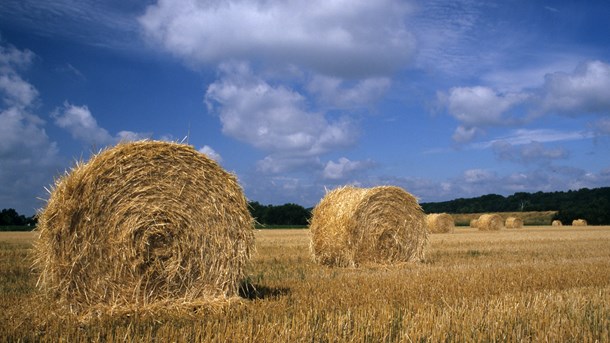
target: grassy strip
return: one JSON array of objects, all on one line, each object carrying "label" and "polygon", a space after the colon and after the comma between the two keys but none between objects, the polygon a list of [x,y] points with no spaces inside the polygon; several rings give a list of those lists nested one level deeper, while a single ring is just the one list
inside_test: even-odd
[{"label": "grassy strip", "polygon": [[37,227],[33,226],[18,226],[12,225],[14,226],[0,226],[0,232],[15,231],[22,231],[20,232],[27,231],[32,231]]},{"label": "grassy strip", "polygon": [[272,225],[256,224],[255,227],[257,229],[305,229],[309,227],[306,225]]}]

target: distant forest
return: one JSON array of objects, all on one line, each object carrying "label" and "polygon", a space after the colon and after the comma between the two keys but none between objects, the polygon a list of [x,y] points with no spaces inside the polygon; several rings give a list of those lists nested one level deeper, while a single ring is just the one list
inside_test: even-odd
[{"label": "distant forest", "polygon": [[501,195],[491,194],[479,197],[466,199],[462,198],[444,202],[424,203],[420,204],[426,213],[471,213],[494,212],[533,211],[558,211],[556,218],[565,223],[570,223],[574,219],[586,219],[590,225],[610,225],[610,187],[592,189],[584,188],[576,191],[544,192],[529,193],[521,192],[505,197]]},{"label": "distant forest", "polygon": [[[505,197],[501,195],[491,194],[469,199],[461,198],[449,201],[420,203],[425,213],[474,213],[497,212],[534,211],[558,211],[556,218],[565,223],[570,223],[574,219],[582,218],[592,225],[610,225],[610,187],[590,189],[584,188],[576,191],[546,192],[527,193],[521,192]],[[263,205],[254,201],[249,203],[249,209],[257,224],[265,226],[307,226],[312,209],[303,207],[297,204],[288,203],[283,205]],[[36,224],[36,218],[20,215],[13,209],[5,209],[0,212],[0,226],[23,226]]]}]

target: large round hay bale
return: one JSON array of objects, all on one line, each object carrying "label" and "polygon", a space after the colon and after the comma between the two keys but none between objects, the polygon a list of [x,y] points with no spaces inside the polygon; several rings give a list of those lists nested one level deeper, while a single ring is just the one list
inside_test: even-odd
[{"label": "large round hay bale", "polygon": [[508,217],[505,222],[505,227],[508,228],[512,228],[514,229],[523,227],[523,221],[521,218],[515,217]]},{"label": "large round hay bale", "polygon": [[315,262],[330,266],[356,266],[367,263],[384,264],[422,260],[428,240],[428,233],[425,222],[425,216],[415,197],[399,187],[391,186],[382,186],[371,188],[359,188],[346,186],[327,193],[313,211],[310,226],[311,236],[310,249]]},{"label": "large round hay bale", "polygon": [[492,231],[499,230],[503,228],[503,220],[501,216],[497,214],[484,214],[479,217],[477,224],[477,228],[482,231]]},{"label": "large round hay bale", "polygon": [[586,220],[582,219],[576,219],[572,221],[572,226],[587,226],[588,224]]},{"label": "large round hay bale", "polygon": [[477,228],[478,226],[478,219],[474,218],[476,219],[471,219],[469,223],[470,228]]},{"label": "large round hay bale", "polygon": [[454,220],[452,216],[446,213],[434,213],[426,215],[426,223],[429,233],[449,233],[454,231],[455,225]]},{"label": "large round hay bale", "polygon": [[253,220],[250,215],[245,197],[234,175],[223,170],[219,165],[190,146],[170,142],[142,141],[121,144],[96,154],[86,163],[80,163],[57,181],[45,207],[39,214],[39,239],[35,247],[35,266],[40,270],[39,285],[48,296],[77,313],[95,308],[138,308],[161,303],[165,305],[197,303],[236,295],[254,245]]},{"label": "large round hay bale", "polygon": [[561,226],[563,225],[561,221],[559,220],[553,220],[551,225],[554,226]]}]

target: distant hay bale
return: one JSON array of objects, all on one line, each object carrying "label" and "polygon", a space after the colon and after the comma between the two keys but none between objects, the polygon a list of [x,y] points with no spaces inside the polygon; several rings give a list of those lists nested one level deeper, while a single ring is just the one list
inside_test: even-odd
[{"label": "distant hay bale", "polygon": [[391,186],[381,186],[367,189],[345,186],[334,190],[328,193],[313,210],[310,225],[311,238],[310,249],[315,262],[330,266],[357,266],[364,263],[391,264],[400,262],[417,261],[424,259],[424,250],[428,240],[428,233],[425,222],[425,216],[415,197],[399,187]]},{"label": "distant hay bale", "polygon": [[237,295],[244,272],[254,247],[253,220],[250,215],[245,197],[234,175],[225,171],[217,164],[190,146],[174,143],[151,141],[142,141],[120,144],[91,157],[87,163],[79,163],[68,173],[57,180],[46,206],[39,214],[40,237],[35,246],[35,266],[40,272],[38,285],[48,297],[67,307],[75,314],[85,313],[94,308],[116,309],[127,308],[142,309],[160,304],[181,306],[226,298]]},{"label": "distant hay bale", "polygon": [[472,228],[477,228],[478,223],[478,219],[473,219],[471,220],[470,221],[470,225],[468,225]]},{"label": "distant hay bale", "polygon": [[559,220],[553,220],[551,225],[554,226],[561,226],[563,225],[561,221]]},{"label": "distant hay bale", "polygon": [[455,225],[454,220],[452,216],[446,213],[434,213],[426,215],[426,223],[429,233],[448,233],[454,231]]},{"label": "distant hay bale", "polygon": [[587,226],[588,224],[586,220],[582,219],[576,219],[572,221],[572,226]]},{"label": "distant hay bale", "polygon": [[477,228],[482,231],[493,231],[502,229],[503,225],[503,220],[501,216],[497,214],[484,214],[479,217],[477,224]]},{"label": "distant hay bale", "polygon": [[505,227],[508,228],[512,228],[514,229],[523,227],[523,220],[517,217],[508,217],[505,222]]}]

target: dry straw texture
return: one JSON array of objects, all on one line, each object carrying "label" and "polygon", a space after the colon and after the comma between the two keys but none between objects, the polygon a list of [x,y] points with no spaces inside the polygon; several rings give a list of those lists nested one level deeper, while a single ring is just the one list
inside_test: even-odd
[{"label": "dry straw texture", "polygon": [[505,227],[508,228],[512,228],[514,229],[523,227],[523,221],[521,218],[515,217],[508,217],[505,222]]},{"label": "dry straw texture", "polygon": [[559,220],[553,220],[552,222],[552,226],[561,226],[563,225],[561,221]]},{"label": "dry straw texture", "polygon": [[310,226],[311,236],[310,249],[315,262],[331,266],[356,266],[367,263],[388,264],[411,261],[418,261],[424,259],[424,250],[428,240],[428,233],[425,222],[425,216],[415,197],[399,187],[383,186],[365,189],[348,186],[330,191],[313,210]]},{"label": "dry straw texture", "polygon": [[470,222],[469,226],[472,228],[477,228],[478,226],[477,227],[478,223],[478,219],[474,219],[470,220]]},{"label": "dry straw texture", "polygon": [[434,213],[426,215],[426,223],[429,233],[449,233],[454,231],[455,225],[454,220],[452,216],[446,213]]},{"label": "dry straw texture", "polygon": [[587,226],[588,224],[586,220],[582,219],[576,219],[572,221],[572,226]]},{"label": "dry straw texture", "polygon": [[190,146],[166,142],[143,141],[121,144],[96,154],[86,164],[80,163],[57,181],[46,206],[39,214],[40,238],[35,246],[35,265],[40,272],[39,286],[47,297],[70,309],[73,314],[104,310],[116,312],[126,308],[143,309],[205,303],[236,295],[254,245],[253,221],[250,215],[244,195],[234,176]]},{"label": "dry straw texture", "polygon": [[477,224],[477,228],[482,231],[492,231],[499,230],[503,228],[503,220],[501,216],[497,214],[484,214],[479,217]]}]

